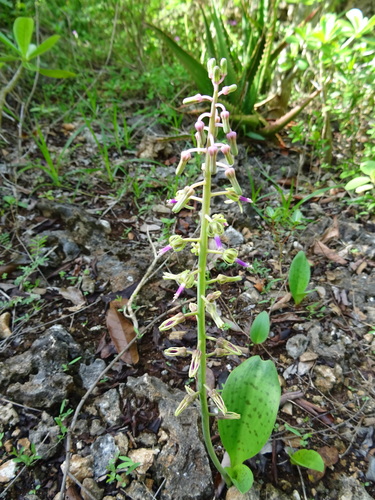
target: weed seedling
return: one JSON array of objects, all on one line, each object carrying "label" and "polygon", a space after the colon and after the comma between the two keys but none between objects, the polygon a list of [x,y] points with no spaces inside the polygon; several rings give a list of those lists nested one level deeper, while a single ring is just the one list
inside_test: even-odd
[{"label": "weed seedling", "polygon": [[15,456],[15,458],[13,458],[13,462],[20,463],[28,467],[32,466],[37,460],[41,458],[41,456],[37,455],[36,450],[35,444],[32,443],[30,446],[30,450],[26,450],[26,449],[23,445],[20,450],[17,450],[17,449],[13,447],[12,453],[10,454]]},{"label": "weed seedling", "polygon": [[[64,399],[61,404],[59,416],[55,417],[54,419],[60,429],[59,439],[62,440],[66,435],[68,431],[68,429],[65,424],[65,420],[73,413],[73,409],[69,409],[65,411],[65,408],[67,404],[68,400]],[[78,357],[76,361],[78,361],[79,358]]]},{"label": "weed seedling", "polygon": [[[107,477],[107,483],[113,483],[114,481],[118,481],[122,487],[126,487],[126,483],[123,478],[122,475],[124,472],[126,476],[132,473],[141,463],[136,463],[132,461],[129,457],[125,456],[119,456],[109,461],[107,468],[108,472]],[[120,460],[120,463],[116,465],[117,460]]]}]

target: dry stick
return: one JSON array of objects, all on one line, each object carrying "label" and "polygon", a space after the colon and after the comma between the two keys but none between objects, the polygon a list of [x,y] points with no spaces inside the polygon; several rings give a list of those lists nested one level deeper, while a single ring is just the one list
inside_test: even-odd
[{"label": "dry stick", "polygon": [[90,491],[85,488],[83,484],[72,474],[69,471],[68,474],[69,478],[73,480],[81,489],[91,500],[95,500],[98,498],[94,496],[93,496]]},{"label": "dry stick", "polygon": [[[117,21],[118,17],[119,3],[116,3],[111,35],[107,57],[105,62],[103,66],[100,70],[96,77],[92,82],[86,89],[86,93],[94,87],[108,64],[112,54],[113,47],[116,30]],[[53,121],[48,130],[52,128],[59,122],[64,119],[66,115],[76,108],[80,102],[84,99],[85,95],[81,95],[78,99],[74,105],[61,115],[54,121]]]}]

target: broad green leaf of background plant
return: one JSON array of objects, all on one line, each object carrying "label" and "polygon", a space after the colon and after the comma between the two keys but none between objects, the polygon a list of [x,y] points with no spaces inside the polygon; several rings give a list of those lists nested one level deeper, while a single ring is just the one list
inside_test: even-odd
[{"label": "broad green leaf of background plant", "polygon": [[281,390],[275,365],[269,360],[264,362],[258,355],[248,359],[233,370],[226,382],[222,394],[223,399],[228,410],[242,415],[239,420],[219,420],[218,424],[220,437],[224,446],[230,457],[232,469],[259,452],[268,440],[272,432],[279,407]]},{"label": "broad green leaf of background plant", "polygon": [[253,474],[250,468],[243,464],[239,464],[234,467],[226,467],[225,469],[231,479],[233,483],[239,491],[243,494],[250,490],[254,481]]},{"label": "broad green leaf of background plant", "polygon": [[27,53],[27,59],[30,60],[48,51],[49,50],[56,44],[60,37],[59,35],[53,35],[42,42],[39,46],[35,47],[32,51]]},{"label": "broad green leaf of background plant", "polygon": [[13,30],[14,36],[20,51],[23,57],[26,58],[29,47],[34,29],[34,22],[32,18],[26,17],[18,17],[15,21],[13,26]]},{"label": "broad green leaf of background plant", "polygon": [[301,449],[294,453],[289,453],[290,457],[290,460],[293,465],[296,465],[322,472],[324,471],[325,464],[320,454],[314,450]]},{"label": "broad green leaf of background plant", "polygon": [[375,183],[375,161],[369,160],[360,165],[360,169],[364,174],[368,175],[373,183]]},{"label": "broad green leaf of background plant", "polygon": [[258,344],[263,343],[269,335],[270,327],[270,321],[268,313],[265,310],[256,317],[252,324],[250,331],[250,336],[253,343]]},{"label": "broad green leaf of background plant", "polygon": [[352,190],[356,190],[357,193],[358,188],[363,188],[363,186],[368,185],[370,186],[369,189],[373,188],[372,184],[367,184],[371,181],[370,177],[364,176],[360,176],[350,181],[345,185],[345,189],[349,191]]},{"label": "broad green leaf of background plant", "polygon": [[149,28],[153,29],[159,38],[162,39],[190,74],[194,82],[201,93],[208,94],[211,92],[212,85],[208,77],[206,68],[197,60],[179,46],[166,34],[161,30],[152,24],[146,23]]},{"label": "broad green leaf of background plant", "polygon": [[18,53],[20,53],[20,52],[16,46],[4,35],[1,32],[0,35],[0,41],[10,49]]},{"label": "broad green leaf of background plant", "polygon": [[300,250],[294,258],[291,264],[289,272],[289,288],[296,305],[300,303],[307,294],[306,289],[309,283],[311,274],[310,269],[310,265],[308,261],[304,252]]},{"label": "broad green leaf of background plant", "polygon": [[65,78],[74,77],[77,75],[76,74],[69,71],[57,69],[43,69],[39,68],[38,71],[41,74],[48,77],[55,78]]}]

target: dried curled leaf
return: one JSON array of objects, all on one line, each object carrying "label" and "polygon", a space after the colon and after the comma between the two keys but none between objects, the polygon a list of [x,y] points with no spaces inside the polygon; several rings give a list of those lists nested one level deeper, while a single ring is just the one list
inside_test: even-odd
[{"label": "dried curled leaf", "polygon": [[[123,302],[128,300],[124,299],[123,301],[111,301],[106,316],[106,324],[112,341],[118,353],[122,351],[136,336],[132,323],[123,315],[119,308],[124,306]],[[132,364],[136,364],[139,360],[139,356],[136,342],[126,351],[121,358],[125,363]]]}]

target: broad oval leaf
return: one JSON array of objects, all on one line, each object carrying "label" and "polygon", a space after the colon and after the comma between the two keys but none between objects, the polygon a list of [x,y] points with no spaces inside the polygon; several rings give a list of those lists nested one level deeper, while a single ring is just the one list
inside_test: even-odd
[{"label": "broad oval leaf", "polygon": [[14,36],[20,51],[23,57],[26,57],[29,47],[34,29],[34,22],[32,18],[28,17],[18,17],[15,21],[13,27]]},{"label": "broad oval leaf", "polygon": [[311,272],[310,271],[310,265],[308,261],[304,252],[300,250],[294,258],[291,264],[289,272],[289,285],[290,291],[294,300],[297,305],[301,302],[306,295],[306,289],[308,284],[309,284]]},{"label": "broad oval leaf", "polygon": [[239,464],[233,467],[226,467],[225,469],[230,477],[233,483],[240,492],[240,493],[244,494],[248,492],[252,486],[254,479],[253,474],[250,468],[243,464]]},{"label": "broad oval leaf", "polygon": [[267,338],[269,334],[270,328],[270,321],[268,313],[264,311],[257,316],[252,324],[250,331],[250,336],[253,343],[258,344],[264,342]]},{"label": "broad oval leaf", "polygon": [[48,51],[49,50],[56,44],[60,37],[59,35],[53,35],[45,40],[38,46],[28,54],[27,58],[30,60]]},{"label": "broad oval leaf", "polygon": [[345,187],[346,190],[354,190],[363,185],[368,183],[370,180],[370,178],[366,176],[360,176],[354,179],[353,179],[346,184]]},{"label": "broad oval leaf", "polygon": [[48,77],[55,78],[65,78],[74,77],[77,75],[74,73],[69,71],[56,69],[57,70],[51,69],[45,69],[39,68],[38,71],[41,74]]},{"label": "broad oval leaf", "polygon": [[218,424],[221,440],[231,459],[231,466],[233,467],[254,456],[261,450],[271,435],[279,407],[281,391],[276,368],[272,361],[263,361],[258,355],[248,359],[233,370],[226,382],[222,394],[223,399],[228,410],[241,414],[240,420],[219,420]]},{"label": "broad oval leaf", "polygon": [[290,460],[292,464],[319,471],[323,473],[325,465],[323,460],[320,454],[314,450],[301,449],[294,453],[290,455]]}]

